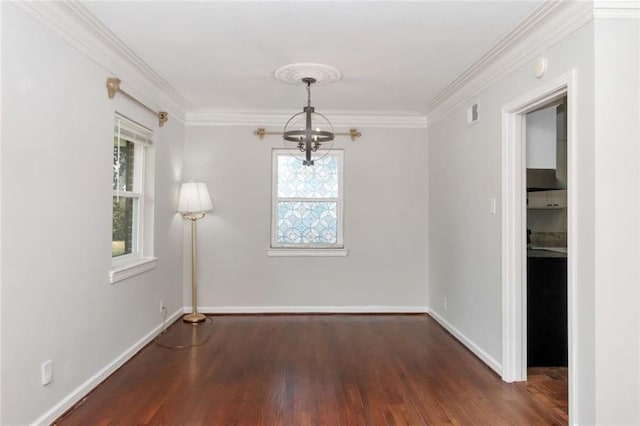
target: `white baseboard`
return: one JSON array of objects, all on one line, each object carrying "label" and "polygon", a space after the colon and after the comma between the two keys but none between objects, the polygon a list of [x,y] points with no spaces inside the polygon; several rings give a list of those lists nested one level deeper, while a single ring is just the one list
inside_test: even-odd
[{"label": "white baseboard", "polygon": [[[161,324],[156,327],[107,365],[69,394],[49,410],[33,422],[32,425],[48,425],[52,423],[63,414],[120,367],[138,352],[154,338],[161,330],[163,325]],[[170,325],[183,313],[183,309],[179,309],[166,319],[166,326]]]},{"label": "white baseboard", "polygon": [[[205,314],[248,314],[271,313],[359,313],[365,314],[370,313],[427,313],[429,308],[422,306],[379,306],[375,305],[373,306],[244,306],[202,307],[198,307],[198,312]],[[184,313],[191,313],[192,307],[184,307]]]},{"label": "white baseboard", "polygon": [[449,323],[437,313],[434,311],[429,309],[429,315],[435,320],[465,346],[474,354],[501,377],[502,377],[502,365],[489,355],[471,340],[456,328]]}]

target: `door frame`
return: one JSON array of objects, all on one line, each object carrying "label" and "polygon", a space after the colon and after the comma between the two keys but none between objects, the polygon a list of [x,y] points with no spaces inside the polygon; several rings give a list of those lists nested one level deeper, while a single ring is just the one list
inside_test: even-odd
[{"label": "door frame", "polygon": [[568,276],[567,285],[569,406],[570,425],[576,405],[576,352],[578,335],[577,330],[576,311],[577,289],[575,280],[577,260],[577,218],[575,196],[577,192],[575,131],[576,113],[576,100],[575,71],[571,71],[510,102],[502,108],[502,319],[502,337],[503,341],[502,378],[505,382],[523,381],[527,379],[526,282],[526,175],[525,114],[567,95],[567,217],[568,247],[567,268]]}]

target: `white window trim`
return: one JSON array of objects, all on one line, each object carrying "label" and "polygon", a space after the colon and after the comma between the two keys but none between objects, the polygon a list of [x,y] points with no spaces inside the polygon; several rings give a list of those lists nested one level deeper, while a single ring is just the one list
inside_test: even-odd
[{"label": "white window trim", "polygon": [[136,252],[112,258],[112,265],[109,274],[109,279],[112,284],[143,273],[156,268],[157,258],[153,256],[153,188],[154,164],[152,151],[153,147],[151,139],[152,131],[138,124],[119,114],[116,114],[116,120],[121,120],[121,137],[135,143],[135,153],[134,157],[136,162],[133,191],[123,191],[113,190],[113,196],[137,198],[138,204],[135,235],[136,245]]},{"label": "white window trim", "polygon": [[267,250],[268,257],[344,257],[348,255],[348,250],[343,248],[273,248]]},{"label": "white window trim", "polygon": [[135,260],[131,260],[127,263],[119,267],[113,266],[109,273],[110,283],[112,284],[153,269],[156,267],[157,257],[144,257],[136,256]]},{"label": "white window trim", "polygon": [[344,150],[340,149],[331,150],[328,154],[338,157],[339,166],[338,197],[332,197],[324,199],[316,199],[313,201],[318,201],[337,202],[337,244],[278,244],[277,239],[277,204],[279,200],[292,201],[302,201],[303,199],[286,198],[278,199],[277,194],[277,160],[280,155],[290,155],[289,150],[285,149],[272,149],[272,193],[271,202],[272,206],[271,213],[271,245],[266,254],[271,257],[334,257],[347,256],[348,252],[345,248],[344,243],[344,228],[343,224],[344,214]]}]

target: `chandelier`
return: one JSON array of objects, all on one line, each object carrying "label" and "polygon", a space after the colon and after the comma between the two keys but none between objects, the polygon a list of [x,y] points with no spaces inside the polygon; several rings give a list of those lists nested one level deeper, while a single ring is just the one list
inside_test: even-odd
[{"label": "chandelier", "polygon": [[303,111],[293,115],[285,125],[283,133],[283,139],[286,145],[291,145],[286,142],[294,144],[297,149],[304,154],[303,166],[313,166],[318,158],[314,158],[314,154],[325,144],[334,140],[333,128],[329,120],[322,114],[315,112],[315,108],[311,104],[311,93],[310,88],[317,80],[312,77],[305,77],[300,80],[306,85],[307,93],[307,104]]}]

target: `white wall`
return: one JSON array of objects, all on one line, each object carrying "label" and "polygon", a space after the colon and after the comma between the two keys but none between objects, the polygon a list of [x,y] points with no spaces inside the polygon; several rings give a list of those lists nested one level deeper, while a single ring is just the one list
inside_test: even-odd
[{"label": "white wall", "polygon": [[640,251],[638,233],[640,218],[639,146],[640,141],[640,19],[596,19],[595,32],[595,185],[596,331],[596,376],[597,394],[595,407],[598,424],[640,424],[640,385],[639,292],[640,274],[639,269]]},{"label": "white wall", "polygon": [[[429,284],[430,306],[435,312],[499,366],[502,362],[501,211],[494,215],[489,214],[489,197],[496,197],[501,206],[501,169],[502,107],[552,80],[573,70],[577,73],[575,110],[577,121],[575,155],[577,177],[574,188],[578,215],[576,255],[578,259],[577,281],[579,285],[577,296],[577,378],[579,405],[572,420],[582,424],[592,424],[595,420],[596,383],[594,374],[596,346],[594,297],[595,293],[594,270],[594,207],[593,74],[593,24],[588,24],[548,50],[534,53],[546,56],[549,66],[546,75],[540,79],[533,78],[531,63],[522,66],[488,87],[474,97],[483,106],[479,123],[468,127],[465,121],[466,105],[462,106],[429,127]],[[444,309],[443,299],[448,299],[448,309]]]},{"label": "white wall", "polygon": [[[175,213],[178,185],[181,178],[184,126],[174,119],[161,129],[153,115],[118,94],[112,101],[106,96],[105,81],[110,73],[82,55],[59,37],[12,4],[4,3],[2,7],[2,231],[2,378],[3,416],[0,423],[10,425],[49,420],[73,392],[160,324],[159,299],[164,299],[171,313],[182,307],[182,221]],[[110,285],[111,192],[113,116],[116,110],[155,130],[155,253],[159,258],[156,270]],[[54,381],[47,386],[40,385],[40,365],[49,358],[54,362]]]},{"label": "white wall", "polygon": [[[2,392],[2,349],[2,283],[2,257],[0,253],[0,423],[2,420],[3,411],[2,407],[3,405]],[[2,186],[0,183],[0,241],[2,241]],[[0,30],[0,80],[1,82],[3,70],[2,63],[3,60],[1,54],[2,47],[3,32]],[[0,147],[0,176],[2,176],[2,150]],[[2,98],[3,86],[0,84],[0,105],[2,105]],[[3,9],[0,5],[0,22],[2,22]],[[2,128],[2,121],[0,118],[0,140],[1,142]]]},{"label": "white wall", "polygon": [[[335,146],[345,148],[344,188],[345,200],[345,245],[349,252],[348,257],[312,258],[268,257],[267,252],[270,243],[271,189],[271,150],[283,146],[279,137],[268,137],[262,142],[252,134],[254,127],[188,127],[186,131],[185,177],[206,181],[213,200],[214,211],[198,224],[199,250],[199,305],[208,311],[313,310],[318,307],[377,307],[371,310],[422,310],[427,304],[426,275],[427,210],[426,129],[382,129],[358,128],[364,135],[355,142],[340,137]],[[190,307],[190,269],[185,267],[184,301]],[[189,263],[189,252],[187,248],[185,262]]]},{"label": "white wall", "polygon": [[[638,170],[640,71],[638,56],[640,49],[639,19],[598,18],[546,51],[538,52],[549,59],[549,70],[543,79],[534,79],[529,63],[478,94],[484,114],[477,126],[466,127],[463,106],[429,128],[429,202],[431,206],[447,203],[452,207],[447,211],[430,208],[430,264],[429,287],[431,307],[464,336],[501,363],[501,217],[487,214],[487,198],[500,193],[501,107],[570,70],[576,71],[575,104],[569,106],[575,111],[576,123],[573,151],[574,182],[570,182],[574,191],[576,226],[574,252],[577,259],[576,323],[574,337],[577,344],[574,382],[577,401],[576,411],[571,413],[573,422],[580,424],[638,424],[640,395],[639,262],[640,256],[638,230],[640,188]],[[448,297],[448,311],[441,304],[444,297]]]}]

